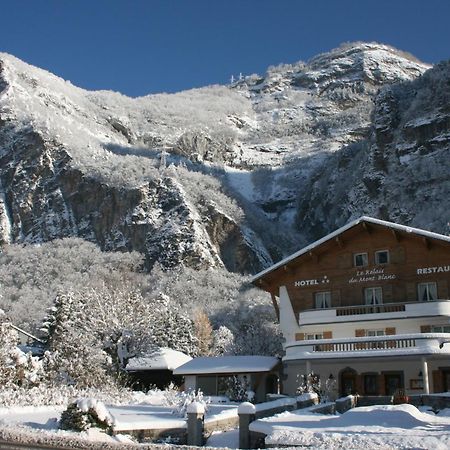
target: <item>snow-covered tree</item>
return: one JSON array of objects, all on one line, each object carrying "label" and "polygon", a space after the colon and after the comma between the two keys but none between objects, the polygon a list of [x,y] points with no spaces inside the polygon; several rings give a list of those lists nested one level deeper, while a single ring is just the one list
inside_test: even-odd
[{"label": "snow-covered tree", "polygon": [[196,312],[193,320],[194,322],[195,335],[198,341],[198,348],[199,356],[208,356],[211,354],[213,342],[213,329],[210,322],[208,317],[204,311],[200,310]]},{"label": "snow-covered tree", "polygon": [[157,316],[150,326],[153,342],[157,345],[163,347],[168,347],[182,352],[192,356],[197,356],[199,353],[199,342],[196,334],[193,320],[185,313],[181,310],[180,306],[170,300],[168,295],[160,294],[153,305],[157,312]]},{"label": "snow-covered tree", "polygon": [[17,373],[15,362],[15,356],[17,349],[17,344],[18,340],[17,333],[10,325],[10,322],[3,310],[0,309],[0,385],[5,387],[15,382]]},{"label": "snow-covered tree", "polygon": [[232,354],[234,347],[234,336],[230,329],[223,325],[218,328],[218,329],[213,331],[213,335],[212,354],[217,356],[224,355],[228,355]]}]

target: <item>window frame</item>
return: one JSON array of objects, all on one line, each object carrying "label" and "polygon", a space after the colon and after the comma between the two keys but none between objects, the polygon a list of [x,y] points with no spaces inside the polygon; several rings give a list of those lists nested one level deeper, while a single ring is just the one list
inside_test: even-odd
[{"label": "window frame", "polygon": [[[375,306],[382,305],[383,303],[383,290],[382,286],[372,286],[364,288],[364,305],[369,306]],[[379,290],[380,294],[380,301],[376,303],[368,303],[367,300],[368,297],[367,294],[370,290],[375,291],[375,290]],[[372,300],[377,298],[377,296],[374,297],[372,293]]]},{"label": "window frame", "polygon": [[[369,265],[369,261],[368,252],[359,252],[353,254],[353,266],[356,267],[360,268],[362,267],[366,267]],[[356,262],[356,258],[359,256],[364,256],[364,264],[360,265],[359,266]]]},{"label": "window frame", "polygon": [[[366,337],[371,337],[386,336],[386,330],[384,329],[366,329],[365,332]],[[368,333],[376,333],[374,334],[370,334]]]},{"label": "window frame", "polygon": [[[320,291],[314,293],[314,303],[315,309],[319,309],[317,310],[331,308],[331,300],[332,302],[331,295],[331,291]],[[326,298],[322,299],[322,305],[324,299],[329,301],[325,301],[326,306],[318,306],[318,296],[325,296],[325,294],[328,294],[328,298]]]},{"label": "window frame", "polygon": [[[430,333],[450,333],[450,326],[449,324],[445,324],[447,325],[431,325]],[[444,328],[448,328],[449,330],[447,331],[444,330]],[[439,331],[435,330],[438,328],[442,329]]]},{"label": "window frame", "polygon": [[[417,297],[419,302],[423,302],[434,301],[438,300],[438,289],[437,282],[433,281],[429,281],[431,282],[422,282],[417,284]],[[423,299],[420,292],[422,287],[426,287],[425,291],[422,293],[426,293],[427,298]],[[434,290],[435,298],[431,298],[429,286],[433,286]]]},{"label": "window frame", "polygon": [[[305,340],[319,340],[324,339],[323,336],[323,332],[319,333],[313,332],[309,333],[305,333]],[[309,336],[314,336],[313,338],[309,338]]]},{"label": "window frame", "polygon": [[[386,265],[390,263],[390,253],[388,249],[382,249],[384,250],[379,250],[375,251],[374,256],[374,261],[376,265]],[[387,261],[385,262],[379,262],[377,259],[378,255],[385,253],[386,253],[387,257]]]}]

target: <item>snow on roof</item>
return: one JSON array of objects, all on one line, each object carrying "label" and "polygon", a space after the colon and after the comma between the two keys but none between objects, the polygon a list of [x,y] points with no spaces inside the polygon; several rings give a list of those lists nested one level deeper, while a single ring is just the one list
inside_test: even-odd
[{"label": "snow on roof", "polygon": [[191,357],[179,351],[168,348],[160,348],[150,355],[139,357],[135,357],[130,359],[126,367],[126,371],[156,370],[173,370],[191,360]]},{"label": "snow on roof", "polygon": [[212,374],[239,373],[243,373],[264,372],[269,371],[275,367],[279,362],[278,358],[266,356],[260,356],[251,355],[247,356],[229,356],[207,357],[201,357],[195,358],[174,370],[174,374],[179,375]]},{"label": "snow on roof", "polygon": [[443,241],[450,242],[450,236],[443,235],[436,233],[424,230],[377,219],[366,216],[363,216],[353,221],[352,221],[340,228],[318,240],[285,258],[272,266],[260,272],[251,278],[249,281],[253,283],[267,274],[288,263],[294,259],[312,250],[322,244],[332,239],[353,227],[363,222],[366,222],[391,228],[400,231],[408,233],[417,234],[427,238],[443,240]]}]

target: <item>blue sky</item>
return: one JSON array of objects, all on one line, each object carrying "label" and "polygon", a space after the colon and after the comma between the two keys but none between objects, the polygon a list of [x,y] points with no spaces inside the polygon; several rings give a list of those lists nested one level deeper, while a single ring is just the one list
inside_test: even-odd
[{"label": "blue sky", "polygon": [[342,42],[359,40],[383,42],[410,52],[425,61],[433,63],[450,58],[450,0],[230,0],[226,1],[208,0],[0,0],[0,50],[10,53],[34,65],[47,69],[79,86],[89,89],[110,89],[134,96],[160,92],[170,92],[217,83],[227,83],[232,75],[262,73],[271,65],[306,60],[318,53],[337,47]]}]

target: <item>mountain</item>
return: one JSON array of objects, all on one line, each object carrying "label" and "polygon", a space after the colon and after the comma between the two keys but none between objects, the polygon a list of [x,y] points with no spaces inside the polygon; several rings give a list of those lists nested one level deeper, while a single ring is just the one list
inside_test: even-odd
[{"label": "mountain", "polygon": [[212,86],[171,94],[151,95],[134,99],[108,91],[89,92],[5,53],[0,55],[0,243],[37,243],[74,235],[98,244],[103,250],[136,251],[145,254],[148,269],[158,262],[164,269],[183,264],[196,268],[224,267],[231,271],[253,273],[362,213],[446,233],[446,211],[450,205],[448,159],[450,128],[449,93],[450,66],[444,62],[433,68],[387,45],[353,42],[306,62],[269,68],[265,76],[249,75],[227,86]]}]

